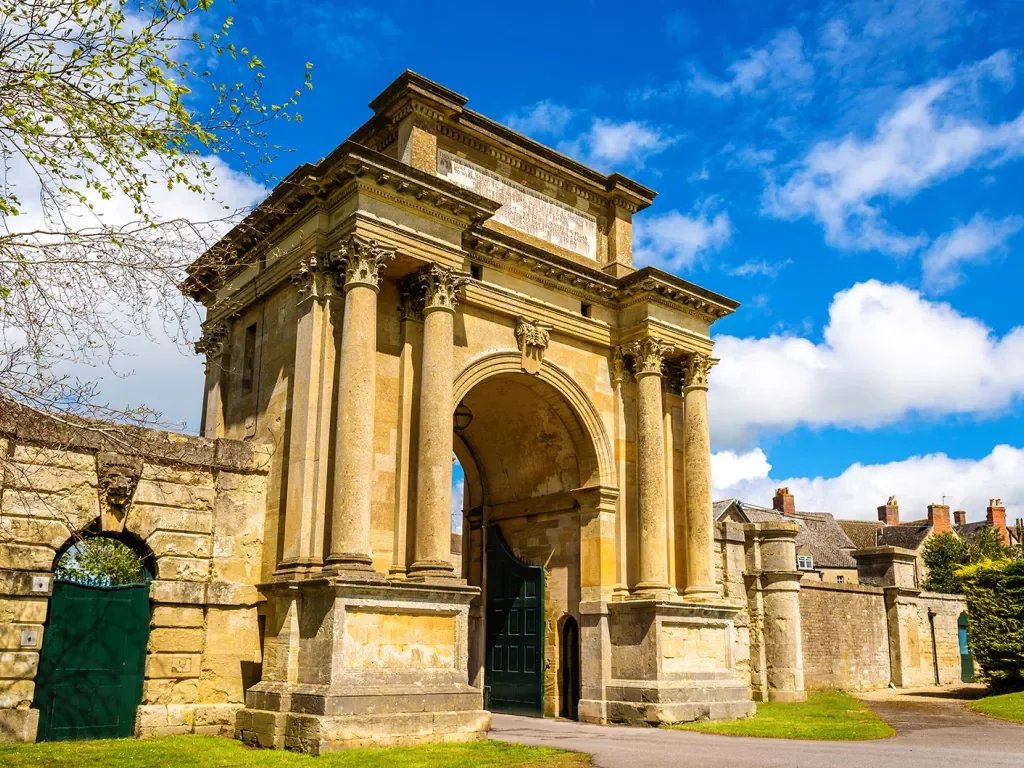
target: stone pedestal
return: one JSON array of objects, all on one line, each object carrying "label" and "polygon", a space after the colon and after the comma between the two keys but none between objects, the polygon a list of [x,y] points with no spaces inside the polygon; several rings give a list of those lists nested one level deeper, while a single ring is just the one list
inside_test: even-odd
[{"label": "stone pedestal", "polygon": [[482,693],[467,682],[468,606],[478,589],[456,585],[440,587],[423,584],[383,584],[327,578],[287,584],[264,585],[269,601],[263,679],[246,693],[246,707],[237,714],[236,735],[248,744],[304,751],[313,754],[355,747],[407,745],[485,739],[491,715],[482,708]]},{"label": "stone pedestal", "polygon": [[736,673],[734,655],[735,618],[742,608],[734,605],[674,601],[632,599],[607,603],[601,611],[594,610],[590,621],[584,621],[584,628],[591,626],[596,642],[606,630],[609,677],[604,683],[604,700],[586,698],[579,704],[580,720],[597,723],[616,722],[653,725],[700,720],[729,720],[752,715],[755,710],[748,687]]}]

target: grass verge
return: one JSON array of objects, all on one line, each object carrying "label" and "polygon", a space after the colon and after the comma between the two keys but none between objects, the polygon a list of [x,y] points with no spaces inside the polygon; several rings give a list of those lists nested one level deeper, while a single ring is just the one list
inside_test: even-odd
[{"label": "grass verge", "polygon": [[972,710],[993,717],[1017,723],[1024,724],[1024,692],[984,697],[973,702],[968,706]]},{"label": "grass verge", "polygon": [[590,768],[589,756],[553,749],[487,741],[458,744],[378,749],[360,749],[324,755],[318,758],[286,751],[253,749],[231,739],[199,736],[177,736],[164,738],[140,740],[130,739],[0,746],[0,766],[14,768],[175,768],[183,766],[190,768],[296,768]]},{"label": "grass verge", "polygon": [[878,717],[856,698],[841,692],[808,692],[808,701],[797,703],[768,702],[757,704],[757,714],[751,718],[733,721],[688,723],[668,726],[675,729],[725,735],[772,738],[845,741],[887,738],[895,734],[894,729]]}]

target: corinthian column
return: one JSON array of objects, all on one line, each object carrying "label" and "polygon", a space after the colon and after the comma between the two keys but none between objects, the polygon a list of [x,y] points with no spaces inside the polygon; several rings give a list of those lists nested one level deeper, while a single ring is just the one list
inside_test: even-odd
[{"label": "corinthian column", "polygon": [[409,570],[409,578],[415,580],[454,578],[454,568],[450,561],[451,537],[451,482],[453,438],[452,410],[453,362],[453,321],[458,292],[469,280],[450,269],[432,263],[418,272],[418,279],[424,292],[423,315],[424,320],[419,409],[417,488],[417,509],[414,551],[414,561]]},{"label": "corinthian column", "polygon": [[340,356],[338,361],[339,377],[338,419],[330,550],[327,562],[331,568],[346,576],[357,578],[384,578],[373,570],[370,543],[375,384],[377,297],[380,279],[379,270],[385,262],[394,258],[394,252],[380,247],[376,242],[353,238],[337,254],[338,267],[343,268],[343,284],[345,299]]},{"label": "corinthian column", "polygon": [[204,369],[206,376],[204,399],[204,409],[201,428],[203,436],[210,439],[223,438],[224,424],[224,409],[222,385],[229,349],[229,325],[223,321],[218,323],[204,323],[202,327],[202,336],[194,345],[195,352],[205,356]]},{"label": "corinthian column", "polygon": [[687,584],[685,594],[697,599],[717,596],[719,592],[715,584],[714,555],[714,530],[710,458],[711,454],[707,407],[707,379],[713,362],[709,356],[695,352],[687,360],[684,371],[684,440],[686,503],[686,552]]},{"label": "corinthian column", "polygon": [[330,411],[333,387],[334,340],[331,303],[334,298],[334,279],[326,268],[324,256],[314,253],[302,260],[293,279],[299,293],[295,357],[293,377],[283,558],[278,567],[279,572],[306,570],[319,567],[322,562],[327,479],[325,463],[329,441]]},{"label": "corinthian column", "polygon": [[668,576],[665,477],[665,451],[662,396],[662,368],[665,355],[672,351],[672,347],[652,337],[648,337],[625,347],[624,351],[634,357],[636,370],[638,426],[637,431],[637,453],[639,540],[639,579],[635,591],[655,595],[670,591]]}]

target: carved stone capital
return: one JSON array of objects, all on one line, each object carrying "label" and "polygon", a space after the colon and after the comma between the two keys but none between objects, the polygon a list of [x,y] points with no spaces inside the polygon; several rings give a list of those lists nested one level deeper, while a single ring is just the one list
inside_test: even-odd
[{"label": "carved stone capital", "polygon": [[667,361],[663,366],[663,388],[666,393],[676,395],[681,395],[685,379],[685,367],[683,363],[677,360]]},{"label": "carved stone capital", "polygon": [[537,321],[530,321],[520,316],[517,321],[514,333],[518,347],[522,354],[522,366],[524,371],[531,374],[539,372],[545,351],[549,343],[551,326]]},{"label": "carved stone capital", "polygon": [[300,304],[310,300],[325,302],[334,296],[334,277],[330,270],[328,261],[320,254],[313,252],[300,261],[298,268],[292,276],[292,282],[296,285],[300,298]]},{"label": "carved stone capital", "polygon": [[665,357],[674,351],[674,347],[652,336],[649,336],[621,347],[622,354],[631,356],[634,361],[637,379],[648,375],[662,375],[662,369]]},{"label": "carved stone capital", "polygon": [[630,376],[629,368],[622,347],[615,347],[612,352],[610,367],[611,378],[613,383],[620,385],[628,381]]},{"label": "carved stone capital", "polygon": [[470,282],[470,278],[452,269],[436,264],[429,264],[423,268],[416,274],[422,290],[423,302],[422,312],[425,316],[431,312],[440,310],[454,312],[458,299],[458,294],[463,287]]},{"label": "carved stone capital", "polygon": [[425,298],[423,289],[420,283],[418,272],[404,277],[399,285],[400,302],[399,309],[402,319],[422,322]]},{"label": "carved stone capital", "polygon": [[127,457],[116,453],[100,452],[96,457],[100,508],[100,527],[103,532],[116,533],[123,531],[124,525],[142,470],[142,459],[135,457]]},{"label": "carved stone capital", "polygon": [[204,365],[204,371],[209,372],[211,365],[228,353],[229,325],[225,322],[203,323],[201,338],[192,345],[196,353],[205,356]]},{"label": "carved stone capital", "polygon": [[347,242],[340,245],[338,251],[334,254],[333,263],[342,278],[345,293],[357,286],[368,287],[375,291],[379,291],[380,269],[386,262],[395,259],[395,250],[380,246],[376,240],[366,240],[353,236]]},{"label": "carved stone capital", "polygon": [[686,359],[684,363],[684,388],[697,387],[707,388],[707,381],[712,367],[719,361],[702,353],[692,353]]}]

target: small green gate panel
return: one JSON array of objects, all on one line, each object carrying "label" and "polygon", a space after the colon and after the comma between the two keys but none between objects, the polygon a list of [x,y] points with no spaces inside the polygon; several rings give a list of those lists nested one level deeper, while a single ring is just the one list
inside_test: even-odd
[{"label": "small green gate panel", "polygon": [[486,705],[491,711],[543,717],[544,663],[544,569],[522,562],[510,550],[496,525],[488,528],[487,563],[486,651],[485,682],[487,697]]},{"label": "small green gate panel", "polygon": [[56,741],[124,737],[133,736],[137,705],[141,702],[145,659],[149,630],[149,588],[145,584],[113,587],[87,586],[58,580],[54,584],[36,682],[34,705],[40,712],[37,741]]}]

